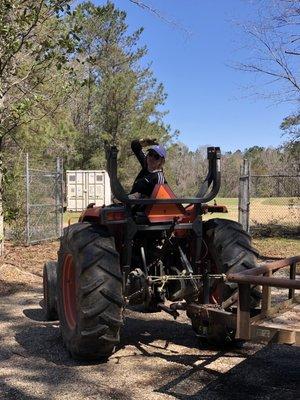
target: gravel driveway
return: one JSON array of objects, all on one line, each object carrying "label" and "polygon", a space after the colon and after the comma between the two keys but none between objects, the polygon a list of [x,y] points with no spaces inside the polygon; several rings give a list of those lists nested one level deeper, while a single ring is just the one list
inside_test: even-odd
[{"label": "gravel driveway", "polygon": [[252,399],[293,400],[300,399],[300,348],[272,344],[266,347],[258,345],[248,344],[242,349],[200,349],[192,330],[185,316],[181,316],[177,322],[164,313],[146,314],[131,310],[127,311],[127,320],[123,331],[121,345],[107,363],[84,364],[73,361],[64,348],[60,337],[58,324],[43,321],[43,313],[41,308],[42,292],[40,278],[28,290],[5,296],[0,298],[0,400],[31,399],[68,399],[72,400],[99,399],[148,399],[200,399],[215,400],[222,399],[239,400]]}]

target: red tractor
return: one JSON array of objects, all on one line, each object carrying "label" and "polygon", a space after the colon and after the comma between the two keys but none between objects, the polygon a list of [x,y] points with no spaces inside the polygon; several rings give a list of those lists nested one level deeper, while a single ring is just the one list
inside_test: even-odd
[{"label": "red tractor", "polygon": [[[128,305],[142,304],[147,311],[164,311],[177,318],[179,310],[185,310],[192,323],[193,328],[200,339],[219,344],[235,340],[235,326],[226,316],[235,312],[233,304],[236,300],[232,295],[238,285],[226,282],[226,274],[242,271],[257,265],[255,251],[251,246],[251,239],[239,223],[225,219],[213,218],[203,223],[202,214],[209,212],[226,212],[226,207],[206,204],[216,196],[220,187],[220,148],[208,147],[208,174],[195,198],[176,198],[168,185],[156,185],[151,197],[146,199],[129,199],[117,177],[117,148],[113,146],[107,149],[107,167],[110,178],[112,191],[119,203],[96,208],[92,203],[82,214],[78,222],[64,229],[58,254],[58,263],[48,262],[44,268],[44,309],[49,320],[59,317],[62,336],[66,347],[74,358],[93,359],[109,357],[120,340],[120,330],[124,323],[124,308]],[[258,303],[260,294],[255,288],[251,288],[251,300],[253,307]]]}]

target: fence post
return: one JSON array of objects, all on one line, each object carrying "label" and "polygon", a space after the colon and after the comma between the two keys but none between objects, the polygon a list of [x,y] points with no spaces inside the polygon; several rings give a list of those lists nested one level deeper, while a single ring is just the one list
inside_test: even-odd
[{"label": "fence post", "polygon": [[30,194],[29,189],[30,191],[29,171],[29,157],[28,153],[26,153],[25,166],[25,178],[26,198],[26,218],[25,237],[25,244],[28,245],[30,244],[30,198]]},{"label": "fence post", "polygon": [[239,186],[238,219],[241,224],[246,232],[249,232],[250,228],[249,223],[249,217],[250,195],[250,164],[248,160],[244,159],[240,171]]},{"label": "fence post", "polygon": [[2,154],[0,154],[0,255],[1,257],[4,253],[4,230],[3,211],[2,201],[3,185],[3,178],[2,159]]},{"label": "fence post", "polygon": [[64,235],[63,234],[63,228],[64,210],[64,175],[63,160],[64,159],[60,158],[60,196],[61,194],[60,201],[60,206],[61,204],[60,213],[60,236]]},{"label": "fence post", "polygon": [[60,180],[60,160],[58,156],[56,159],[56,167],[55,186],[55,224],[56,230],[55,228],[56,236],[60,237],[60,215],[59,211],[60,203],[60,187],[61,189]]}]

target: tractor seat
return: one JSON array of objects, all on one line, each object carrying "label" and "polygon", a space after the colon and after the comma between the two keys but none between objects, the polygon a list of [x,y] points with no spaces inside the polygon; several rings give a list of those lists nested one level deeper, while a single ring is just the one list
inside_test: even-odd
[{"label": "tractor seat", "polygon": [[[151,223],[156,223],[173,222],[175,217],[180,219],[183,218],[186,214],[184,207],[180,204],[151,204],[146,207],[145,212],[147,217]],[[172,199],[177,198],[173,192],[167,184],[156,184],[150,198],[153,199]]]}]

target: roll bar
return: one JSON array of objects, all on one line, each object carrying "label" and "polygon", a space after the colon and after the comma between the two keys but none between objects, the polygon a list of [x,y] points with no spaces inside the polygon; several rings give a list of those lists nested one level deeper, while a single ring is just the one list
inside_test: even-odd
[{"label": "roll bar", "polygon": [[118,150],[116,146],[106,146],[106,150],[107,170],[110,178],[111,188],[114,195],[120,202],[130,205],[139,204],[139,205],[160,204],[194,204],[205,203],[213,199],[217,194],[219,192],[221,179],[220,164],[221,153],[219,147],[207,147],[208,173],[195,198],[185,198],[163,199],[130,199],[124,189],[118,178],[117,171],[117,158]]}]

